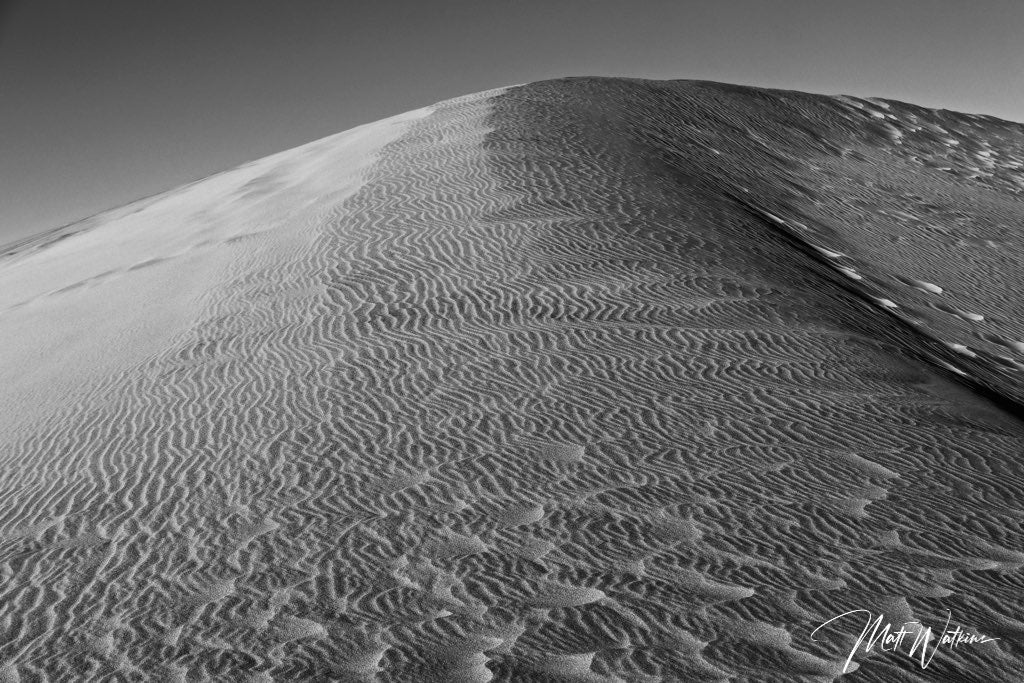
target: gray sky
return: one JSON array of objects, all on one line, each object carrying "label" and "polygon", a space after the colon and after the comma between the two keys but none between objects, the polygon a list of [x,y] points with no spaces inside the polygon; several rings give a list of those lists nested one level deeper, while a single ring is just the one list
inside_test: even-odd
[{"label": "gray sky", "polygon": [[250,160],[370,121],[459,95],[499,86],[567,75],[619,75],[658,78],[692,78],[821,92],[876,96],[1024,121],[1024,0],[710,0],[705,2],[624,0],[319,1],[315,0],[29,0],[0,2],[0,243],[39,232]]}]

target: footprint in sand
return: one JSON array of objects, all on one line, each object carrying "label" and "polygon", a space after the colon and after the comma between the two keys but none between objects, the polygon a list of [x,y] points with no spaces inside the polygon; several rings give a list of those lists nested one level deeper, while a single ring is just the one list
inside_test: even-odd
[{"label": "footprint in sand", "polygon": [[845,254],[827,249],[823,247],[815,246],[814,245],[814,249],[826,257],[830,259],[837,259],[845,257]]},{"label": "footprint in sand", "polygon": [[956,352],[971,358],[977,357],[977,354],[968,347],[959,343],[949,342],[945,342],[946,346]]},{"label": "footprint in sand", "polygon": [[530,601],[534,606],[551,608],[574,607],[598,601],[608,597],[602,590],[583,586],[576,586],[554,582],[542,586],[539,591]]},{"label": "footprint in sand", "polygon": [[1009,339],[996,335],[984,333],[977,333],[976,336],[981,339],[995,344],[1003,346],[1016,352],[1024,355],[1024,342]]},{"label": "footprint in sand", "polygon": [[354,650],[342,656],[336,667],[340,672],[359,675],[375,680],[377,672],[382,671],[381,662],[388,650],[387,645],[378,645]]},{"label": "footprint in sand", "polygon": [[222,579],[206,583],[201,586],[189,597],[181,602],[194,610],[199,611],[204,606],[208,604],[217,602],[234,593],[236,588],[234,579]]},{"label": "footprint in sand", "polygon": [[524,439],[519,442],[528,447],[541,458],[570,463],[579,463],[584,461],[585,446],[580,444],[568,442],[556,442],[528,439]]},{"label": "footprint in sand", "polygon": [[475,535],[466,536],[449,530],[426,543],[426,554],[435,559],[445,559],[482,553],[490,550],[490,546]]},{"label": "footprint in sand", "polygon": [[984,316],[980,314],[965,311],[943,303],[933,303],[931,307],[959,318],[966,321],[973,322],[980,322],[985,320]]},{"label": "footprint in sand", "polygon": [[532,538],[524,542],[514,553],[524,559],[535,562],[539,561],[558,547],[553,542],[542,539]]},{"label": "footprint in sand", "polygon": [[277,616],[270,625],[270,629],[274,638],[280,642],[287,642],[309,638],[325,638],[328,634],[326,627],[320,622],[310,619],[293,616]]},{"label": "footprint in sand", "polygon": [[925,293],[940,295],[944,292],[943,288],[935,284],[926,281],[895,276],[896,279],[903,284],[914,288]]},{"label": "footprint in sand", "polygon": [[853,280],[861,280],[864,278],[852,268],[848,267],[838,267],[837,270],[849,278]]},{"label": "footprint in sand", "polygon": [[534,666],[537,671],[552,675],[562,679],[576,679],[587,677],[591,672],[594,657],[596,652],[591,651],[573,654],[552,654],[538,660]]},{"label": "footprint in sand", "polygon": [[872,297],[875,302],[879,305],[885,308],[890,309],[894,309],[898,308],[898,305],[890,299],[877,297]]},{"label": "footprint in sand", "polygon": [[504,528],[522,526],[528,525],[539,521],[543,519],[545,515],[545,509],[543,505],[518,505],[512,504],[502,508],[491,515],[495,522],[495,527]]}]

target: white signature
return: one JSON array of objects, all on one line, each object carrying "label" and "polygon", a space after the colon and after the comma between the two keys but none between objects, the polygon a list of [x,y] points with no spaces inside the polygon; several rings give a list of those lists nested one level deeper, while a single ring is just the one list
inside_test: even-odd
[{"label": "white signature", "polygon": [[[950,611],[940,637],[936,638],[931,629],[916,621],[904,622],[896,630],[891,622],[884,622],[884,613],[874,617],[869,610],[857,609],[836,616],[817,627],[811,634],[811,639],[815,640],[814,636],[819,630],[832,623],[844,618],[860,615],[864,618],[864,626],[845,663],[843,673],[846,673],[855,654],[862,645],[865,653],[870,652],[877,644],[879,651],[895,652],[899,653],[904,646],[910,647],[904,654],[912,659],[918,656],[922,670],[927,668],[941,646],[948,646],[951,650],[964,645],[972,645],[993,642],[999,639],[963,630],[959,625],[950,629],[951,613]],[[936,641],[929,651],[929,643],[933,640]],[[912,640],[907,636],[913,636]]]}]

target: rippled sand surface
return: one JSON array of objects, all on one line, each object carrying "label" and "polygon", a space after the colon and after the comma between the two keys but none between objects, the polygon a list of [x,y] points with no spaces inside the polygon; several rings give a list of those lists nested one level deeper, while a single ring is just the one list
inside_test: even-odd
[{"label": "rippled sand surface", "polygon": [[0,268],[0,680],[621,681],[830,681],[840,676],[861,623],[811,634],[823,621],[855,608],[941,627],[947,617],[999,641],[938,652],[928,668],[893,652],[857,653],[847,675],[853,681],[1014,681],[1024,669],[1024,409],[1023,239],[1024,125],[903,104],[692,82],[568,79],[481,93],[327,138],[7,249]]}]

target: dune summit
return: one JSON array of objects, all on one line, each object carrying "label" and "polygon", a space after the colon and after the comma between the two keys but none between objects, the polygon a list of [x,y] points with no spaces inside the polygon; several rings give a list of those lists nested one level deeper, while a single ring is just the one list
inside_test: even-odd
[{"label": "dune summit", "polygon": [[[1024,667],[1023,281],[1024,125],[884,100],[821,96],[703,82],[581,78],[534,83],[460,98],[320,140],[7,248],[0,258],[0,676],[2,680],[826,681],[846,673],[856,681],[1015,680]],[[901,653],[855,647],[862,619],[817,627],[852,609],[941,628],[946,620],[998,640],[938,649],[927,667]]]}]

